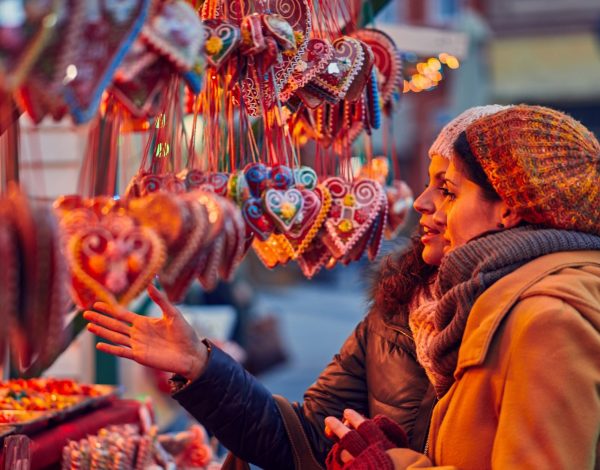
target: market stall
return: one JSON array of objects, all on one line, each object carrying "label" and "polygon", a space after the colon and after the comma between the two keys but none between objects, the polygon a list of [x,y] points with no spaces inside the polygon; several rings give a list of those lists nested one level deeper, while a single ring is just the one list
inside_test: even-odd
[{"label": "market stall", "polygon": [[[456,68],[458,60],[449,54],[414,65],[419,70],[406,81],[399,49],[388,35],[369,24],[383,3],[352,0],[273,0],[237,1],[131,0],[127,2],[51,0],[28,0],[4,8],[0,24],[0,130],[1,136],[0,257],[4,263],[0,273],[0,353],[10,361],[13,380],[0,383],[0,436],[30,435],[31,468],[44,468],[63,460],[66,464],[90,457],[87,444],[70,444],[100,431],[99,440],[113,447],[120,438],[136,443],[138,468],[146,447],[159,440],[149,424],[139,420],[139,404],[118,399],[118,388],[39,378],[85,326],[81,313],[98,301],[128,306],[154,281],[174,303],[182,300],[193,282],[210,291],[220,280],[229,281],[250,249],[268,269],[296,262],[307,279],[336,265],[376,259],[383,237],[394,238],[404,225],[413,194],[401,177],[392,138],[393,111],[402,94],[436,87],[445,68]],[[65,194],[51,203],[30,198],[19,184],[18,116],[24,115],[32,121],[71,119],[75,125],[89,125],[77,194]],[[166,468],[178,461],[173,455],[156,447],[152,459]],[[387,144],[382,155],[373,155],[371,135],[381,132]],[[206,436],[196,434],[193,446],[207,445]],[[136,173],[123,184],[122,177],[133,164]],[[128,423],[134,427],[100,429]],[[135,460],[129,459],[123,468],[132,468]]]}]

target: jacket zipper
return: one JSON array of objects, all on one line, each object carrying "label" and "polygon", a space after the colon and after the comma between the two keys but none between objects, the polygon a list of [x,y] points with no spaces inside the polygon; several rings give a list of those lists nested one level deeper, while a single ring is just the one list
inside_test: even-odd
[{"label": "jacket zipper", "polygon": [[430,432],[432,415],[433,415],[433,411],[438,401],[437,395],[436,398],[435,398],[429,414],[429,422],[426,435],[427,435],[426,442],[424,447],[423,452],[428,458],[429,456]]},{"label": "jacket zipper", "polygon": [[386,326],[394,331],[399,333],[407,337],[412,340],[413,340],[413,338],[411,334],[403,329],[399,327],[391,325],[392,324],[386,324]]}]

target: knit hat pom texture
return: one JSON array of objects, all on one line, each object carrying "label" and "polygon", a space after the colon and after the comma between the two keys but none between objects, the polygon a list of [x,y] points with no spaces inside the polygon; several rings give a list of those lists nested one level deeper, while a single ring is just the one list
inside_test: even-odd
[{"label": "knit hat pom texture", "polygon": [[518,105],[474,121],[466,130],[467,138],[472,151],[482,166],[490,182],[502,199],[527,222],[543,224],[550,227],[600,234],[600,145],[594,134],[579,122],[567,115],[555,110],[539,106]]}]

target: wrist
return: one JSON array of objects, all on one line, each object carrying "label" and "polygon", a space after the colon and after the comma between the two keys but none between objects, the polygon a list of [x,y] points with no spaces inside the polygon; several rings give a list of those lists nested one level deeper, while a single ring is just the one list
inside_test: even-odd
[{"label": "wrist", "polygon": [[193,352],[189,356],[187,370],[182,375],[188,382],[188,383],[196,380],[202,375],[206,368],[210,350],[210,343],[206,340],[198,340]]}]

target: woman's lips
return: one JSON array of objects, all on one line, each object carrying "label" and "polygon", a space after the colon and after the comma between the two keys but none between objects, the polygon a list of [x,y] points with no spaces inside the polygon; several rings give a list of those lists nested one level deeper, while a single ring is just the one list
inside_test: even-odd
[{"label": "woman's lips", "polygon": [[433,240],[440,237],[441,233],[440,231],[431,228],[426,226],[422,226],[422,231],[421,240],[423,244],[429,243]]}]

